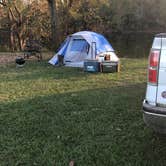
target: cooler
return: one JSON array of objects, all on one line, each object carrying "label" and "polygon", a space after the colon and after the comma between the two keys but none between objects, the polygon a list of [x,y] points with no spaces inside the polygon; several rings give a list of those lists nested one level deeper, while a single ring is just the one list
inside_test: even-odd
[{"label": "cooler", "polygon": [[119,62],[105,61],[103,63],[102,61],[100,65],[101,69],[101,72],[106,73],[110,73],[119,72]]},{"label": "cooler", "polygon": [[100,63],[96,60],[85,60],[84,63],[84,71],[89,72],[99,72],[100,70],[100,64],[99,66]]}]

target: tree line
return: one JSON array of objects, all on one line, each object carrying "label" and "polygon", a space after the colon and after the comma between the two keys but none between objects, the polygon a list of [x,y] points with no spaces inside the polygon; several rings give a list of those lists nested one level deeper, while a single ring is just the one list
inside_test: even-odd
[{"label": "tree line", "polygon": [[[48,49],[52,49],[56,48],[59,44],[67,35],[78,31],[85,30],[89,30],[98,32],[108,36],[112,33],[148,32],[157,32],[164,31],[166,27],[166,9],[166,0],[97,0],[0,0],[0,44],[7,44],[8,46],[10,50],[23,50],[27,39],[30,38],[40,41],[43,46]],[[3,39],[3,33],[4,35],[9,40]],[[5,41],[9,41],[8,43]]]}]

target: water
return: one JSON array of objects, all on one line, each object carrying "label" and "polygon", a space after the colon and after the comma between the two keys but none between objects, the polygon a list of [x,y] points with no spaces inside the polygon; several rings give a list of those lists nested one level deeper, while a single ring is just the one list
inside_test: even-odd
[{"label": "water", "polygon": [[152,43],[154,36],[154,34],[136,33],[138,34],[132,33],[128,34],[122,34],[124,35],[118,34],[113,34],[109,40],[116,52],[119,57],[123,57],[136,58],[148,57],[149,53]]}]

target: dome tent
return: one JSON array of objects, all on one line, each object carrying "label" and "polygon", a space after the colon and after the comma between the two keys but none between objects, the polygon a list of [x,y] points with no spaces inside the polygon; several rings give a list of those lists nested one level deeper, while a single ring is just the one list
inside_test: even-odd
[{"label": "dome tent", "polygon": [[59,55],[64,57],[64,63],[66,66],[79,67],[83,67],[83,63],[85,59],[96,59],[96,55],[107,53],[112,53],[113,56],[115,61],[117,61],[119,60],[117,56],[115,55],[114,50],[111,45],[105,38],[105,37],[100,34],[94,32],[86,31],[81,31],[68,36],[64,43],[63,43],[57,53],[50,59],[49,63],[53,65],[55,65],[58,63],[58,59],[57,55]]}]

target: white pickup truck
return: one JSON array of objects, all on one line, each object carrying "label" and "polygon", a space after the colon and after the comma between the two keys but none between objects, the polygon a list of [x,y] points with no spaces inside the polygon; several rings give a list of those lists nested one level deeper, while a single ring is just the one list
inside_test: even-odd
[{"label": "white pickup truck", "polygon": [[157,34],[154,39],[152,47],[150,53],[149,57],[148,74],[148,79],[146,95],[145,99],[143,103],[143,114],[144,122],[156,132],[166,134],[166,33],[160,33],[162,34]]}]

